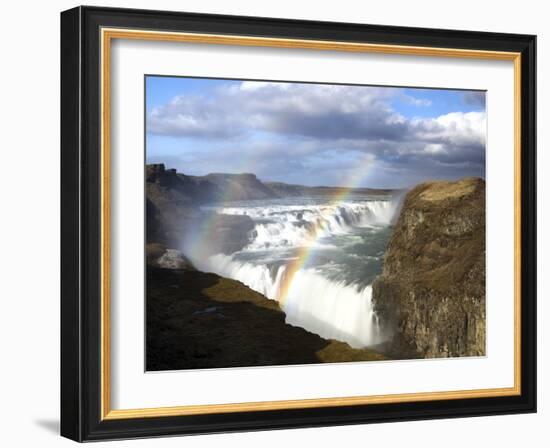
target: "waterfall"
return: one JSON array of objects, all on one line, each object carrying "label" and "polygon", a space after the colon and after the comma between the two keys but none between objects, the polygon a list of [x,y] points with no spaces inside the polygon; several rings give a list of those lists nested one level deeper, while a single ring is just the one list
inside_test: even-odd
[{"label": "waterfall", "polygon": [[[388,200],[371,200],[358,202],[349,201],[336,204],[326,204],[290,205],[272,204],[220,207],[215,211],[229,215],[249,215],[256,225],[250,235],[249,244],[243,250],[233,254],[217,254],[201,260],[192,260],[199,269],[237,280],[270,299],[278,301],[286,316],[286,322],[295,326],[299,326],[324,338],[343,341],[355,348],[370,346],[383,342],[387,336],[373,309],[371,300],[372,290],[371,285],[358,282],[350,282],[327,276],[322,267],[301,265],[293,274],[285,297],[281,297],[282,287],[289,264],[296,261],[298,254],[316,247],[330,247],[332,237],[346,235],[358,228],[380,228],[389,226],[396,212],[396,203]],[[311,237],[314,228],[316,237],[313,241]]]},{"label": "waterfall", "polygon": [[334,235],[345,234],[355,227],[362,227],[378,225],[389,225],[395,213],[395,204],[390,201],[383,201],[379,200],[359,203],[347,202],[336,204],[304,206],[233,207],[225,207],[217,209],[218,213],[232,215],[248,215],[257,222],[251,237],[252,241],[246,249],[250,250],[283,247],[296,247],[302,244],[310,244],[310,233],[315,228],[320,229],[319,238]]}]

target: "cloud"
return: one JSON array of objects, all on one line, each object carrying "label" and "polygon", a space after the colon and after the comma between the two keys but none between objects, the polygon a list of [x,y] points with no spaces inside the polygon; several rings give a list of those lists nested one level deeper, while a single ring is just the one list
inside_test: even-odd
[{"label": "cloud", "polygon": [[360,138],[383,138],[402,132],[403,118],[389,110],[387,99],[397,93],[390,89],[368,87],[360,88],[350,86],[244,82],[241,84],[218,88],[212,95],[180,95],[165,105],[152,110],[147,121],[149,132],[162,135],[217,138],[243,135],[252,130],[321,138],[355,137]]},{"label": "cloud", "polygon": [[[423,107],[431,107],[432,101],[420,100],[405,94],[402,89],[391,88],[289,83],[243,82],[218,86],[207,94],[189,94],[174,97],[171,101],[152,110],[147,117],[147,133],[158,136],[185,137],[201,144],[209,143],[218,148],[223,144],[226,149],[217,155],[212,151],[204,151],[202,165],[228,171],[232,164],[227,154],[232,154],[239,159],[254,158],[258,175],[269,176],[278,171],[286,181],[320,171],[329,172],[332,164],[332,178],[341,180],[343,170],[352,169],[357,157],[372,156],[372,165],[387,173],[387,182],[395,181],[395,172],[413,180],[419,172],[428,177],[436,177],[442,173],[452,178],[452,172],[476,175],[484,172],[485,154],[486,115],[484,111],[474,112],[453,111],[433,118],[407,118],[391,107],[392,101],[401,101]],[[485,104],[484,92],[463,92],[463,102]]]},{"label": "cloud", "polygon": [[196,95],[186,96],[176,96],[168,103],[160,107],[154,108],[147,117],[147,131],[154,134],[181,137],[193,137],[224,138],[236,135],[242,131],[242,120],[230,109],[219,98]]},{"label": "cloud", "polygon": [[485,108],[486,98],[484,91],[466,91],[463,95],[463,101],[468,105],[476,107]]}]

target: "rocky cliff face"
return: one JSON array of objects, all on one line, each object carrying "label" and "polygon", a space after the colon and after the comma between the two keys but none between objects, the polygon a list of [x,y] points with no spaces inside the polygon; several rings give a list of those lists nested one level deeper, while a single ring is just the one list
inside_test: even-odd
[{"label": "rocky cliff face", "polygon": [[146,166],[146,184],[147,242],[151,244],[158,243],[173,248],[181,248],[185,236],[197,231],[206,221],[212,230],[210,238],[203,243],[204,255],[217,252],[230,253],[239,250],[248,243],[248,234],[254,227],[251,219],[247,216],[233,216],[201,211],[200,205],[218,200],[225,195],[225,188],[222,181],[219,185],[204,177],[194,177],[178,173],[173,169],[165,169],[163,164]]},{"label": "rocky cliff face", "polygon": [[199,218],[200,213],[196,205],[211,193],[207,192],[202,193],[188,177],[177,174],[175,170],[166,170],[163,164],[147,165],[146,170],[146,214],[147,242],[175,244],[180,237],[183,223],[187,223]]},{"label": "rocky cliff face", "polygon": [[395,328],[394,347],[403,352],[413,353],[421,357],[440,357],[479,356],[485,353],[485,181],[477,178],[469,178],[454,182],[432,182],[419,185],[409,192],[405,198],[400,216],[396,224],[385,256],[383,274],[373,283],[373,302],[378,315]]}]

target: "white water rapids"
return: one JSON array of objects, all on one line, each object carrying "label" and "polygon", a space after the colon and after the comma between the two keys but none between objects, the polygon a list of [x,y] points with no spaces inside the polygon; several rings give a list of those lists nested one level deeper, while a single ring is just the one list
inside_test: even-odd
[{"label": "white water rapids", "polygon": [[[279,301],[289,324],[301,327],[325,338],[343,341],[357,348],[379,344],[388,337],[371,306],[372,280],[380,273],[382,258],[389,235],[389,227],[397,211],[397,202],[387,198],[375,198],[371,197],[356,197],[334,205],[321,198],[295,198],[271,201],[251,201],[214,208],[218,213],[230,215],[248,215],[254,222],[254,229],[249,236],[249,244],[240,251],[229,255],[220,253],[201,260],[192,260],[199,269],[237,280],[270,299]],[[299,269],[294,272],[286,290],[286,297],[281,297],[290,263],[295,263],[298,257]]]}]

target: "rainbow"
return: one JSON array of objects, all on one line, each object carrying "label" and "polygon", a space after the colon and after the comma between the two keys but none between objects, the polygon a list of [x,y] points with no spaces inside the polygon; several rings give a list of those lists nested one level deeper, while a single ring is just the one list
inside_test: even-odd
[{"label": "rainbow", "polygon": [[[287,266],[285,270],[280,289],[278,301],[283,308],[284,306],[289,294],[293,280],[297,272],[310,260],[312,253],[312,248],[315,247],[315,243],[322,237],[324,229],[324,225],[323,221],[319,219],[315,224],[305,244],[298,250],[297,255]],[[329,202],[329,206],[335,206],[346,199],[353,191],[354,187],[346,187],[337,193],[335,193]]]},{"label": "rainbow", "polygon": [[[187,244],[186,243],[183,252],[194,257],[200,257],[201,249],[204,245],[204,242],[210,237],[211,233],[215,228],[216,213],[211,213],[210,217],[203,222],[198,232],[192,236],[192,240]],[[255,158],[250,157],[246,159],[243,159],[240,165],[241,169],[235,169],[236,172],[254,172],[254,168],[259,161],[261,160],[263,151],[259,149],[255,152]],[[220,204],[221,203],[229,202],[235,199],[235,187],[230,185],[219,199]]]},{"label": "rainbow", "polygon": [[[319,219],[313,225],[308,238],[304,245],[298,250],[295,258],[287,265],[282,279],[278,297],[279,303],[283,308],[288,297],[294,279],[297,272],[311,259],[312,251],[317,241],[322,237],[325,226],[323,220]],[[343,201],[352,193],[354,189],[359,187],[369,172],[372,165],[372,157],[366,154],[347,175],[346,187],[341,187],[330,199],[327,206],[336,206]],[[189,247],[190,253],[195,256],[199,256],[201,248],[215,229],[215,225],[216,213],[212,213],[212,215],[204,222],[199,231],[194,237]],[[219,202],[227,202],[232,200],[234,191],[232,188],[228,188]]]}]

